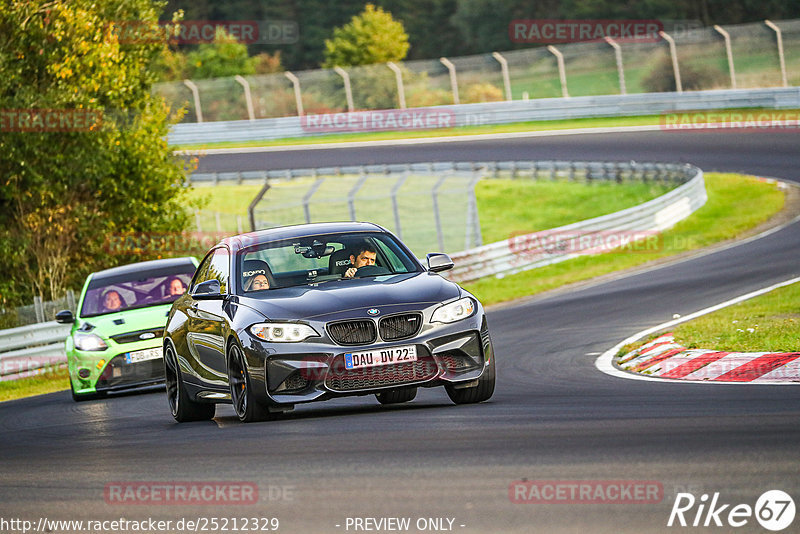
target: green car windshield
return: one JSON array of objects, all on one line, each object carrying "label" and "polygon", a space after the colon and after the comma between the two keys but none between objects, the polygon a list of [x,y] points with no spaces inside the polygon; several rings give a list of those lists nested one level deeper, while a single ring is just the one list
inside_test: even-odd
[{"label": "green car windshield", "polygon": [[90,317],[133,309],[172,303],[184,293],[194,273],[194,265],[183,265],[174,267],[148,270],[109,277],[93,278],[90,282],[83,300],[80,313],[80,317]]}]

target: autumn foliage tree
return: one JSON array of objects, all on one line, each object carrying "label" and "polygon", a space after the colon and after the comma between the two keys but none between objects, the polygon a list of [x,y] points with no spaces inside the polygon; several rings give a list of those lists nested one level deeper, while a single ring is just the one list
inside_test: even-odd
[{"label": "autumn foliage tree", "polygon": [[12,0],[0,3],[0,129],[0,273],[0,306],[16,305],[38,294],[47,299],[61,296],[67,287],[78,288],[88,272],[142,257],[108,252],[112,236],[182,231],[186,223],[183,198],[186,175],[183,161],[175,158],[165,142],[171,111],[149,91],[156,75],[151,67],[162,55],[166,43],[144,38],[119,40],[118,25],[155,24],[163,6],[147,0]]},{"label": "autumn foliage tree", "polygon": [[366,65],[391,61],[400,61],[405,58],[409,48],[408,37],[401,22],[394,20],[391,14],[378,7],[368,3],[362,13],[353,17],[350,23],[334,30],[333,38],[325,41],[325,59],[323,67]]}]

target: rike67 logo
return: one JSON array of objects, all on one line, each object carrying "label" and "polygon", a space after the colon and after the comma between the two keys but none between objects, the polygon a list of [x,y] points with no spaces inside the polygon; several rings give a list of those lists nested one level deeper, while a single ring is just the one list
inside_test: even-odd
[{"label": "rike67 logo", "polygon": [[757,522],[764,528],[771,531],[780,531],[785,529],[793,523],[796,511],[795,504],[791,496],[780,490],[770,490],[760,495],[753,508],[748,504],[736,504],[722,503],[719,492],[715,492],[710,499],[708,494],[703,494],[698,500],[692,493],[678,493],[675,500],[667,523],[667,527],[678,526],[706,527],[713,526],[721,527],[726,526],[737,528],[747,525],[754,516]]}]

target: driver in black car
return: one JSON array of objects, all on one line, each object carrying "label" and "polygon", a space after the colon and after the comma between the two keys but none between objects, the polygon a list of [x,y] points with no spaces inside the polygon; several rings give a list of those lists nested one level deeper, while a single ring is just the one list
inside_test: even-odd
[{"label": "driver in black car", "polygon": [[355,276],[357,270],[361,267],[375,265],[377,253],[375,247],[365,241],[360,243],[352,249],[355,254],[350,254],[350,260],[353,266],[347,269],[343,275],[346,278],[351,278]]}]

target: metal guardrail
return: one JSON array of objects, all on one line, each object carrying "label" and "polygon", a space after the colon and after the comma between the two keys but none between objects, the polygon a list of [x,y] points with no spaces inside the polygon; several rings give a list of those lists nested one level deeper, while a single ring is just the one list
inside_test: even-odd
[{"label": "metal guardrail", "polygon": [[[552,229],[511,238],[451,255],[456,267],[445,274],[450,280],[466,283],[487,276],[503,276],[568,260],[582,254],[606,252],[619,246],[644,247],[651,246],[646,240],[656,238],[655,234],[671,227],[705,204],[707,198],[702,170],[691,165],[663,164],[658,167],[633,163],[614,164],[564,162],[550,162],[552,175],[573,173],[581,169],[588,175],[621,176],[625,173],[639,174],[644,179],[659,179],[654,172],[661,173],[661,179],[675,179],[686,183],[663,195],[640,205],[607,215]],[[518,163],[515,172],[524,171],[524,167]]]},{"label": "metal guardrail", "polygon": [[[390,113],[402,124],[415,124],[414,117],[429,117],[432,113],[453,118],[444,123],[436,123],[443,127],[474,125],[495,125],[529,121],[580,118],[650,115],[684,111],[695,111],[736,108],[754,108],[787,109],[800,108],[800,87],[701,91],[677,93],[655,93],[557,98],[443,106],[397,110],[356,112],[352,115]],[[233,142],[311,137],[336,133],[302,126],[307,123],[300,116],[264,119],[175,124],[168,136],[169,145],[190,145],[224,141]],[[345,133],[368,132],[375,129],[348,127]],[[341,112],[342,121],[346,123],[348,114]],[[406,115],[410,122],[403,122]],[[416,123],[428,124],[423,120]]]},{"label": "metal guardrail", "polygon": [[0,330],[0,380],[11,380],[37,374],[43,370],[64,364],[66,359],[64,342],[70,331],[71,326],[52,322],[42,323],[4,330]]}]

